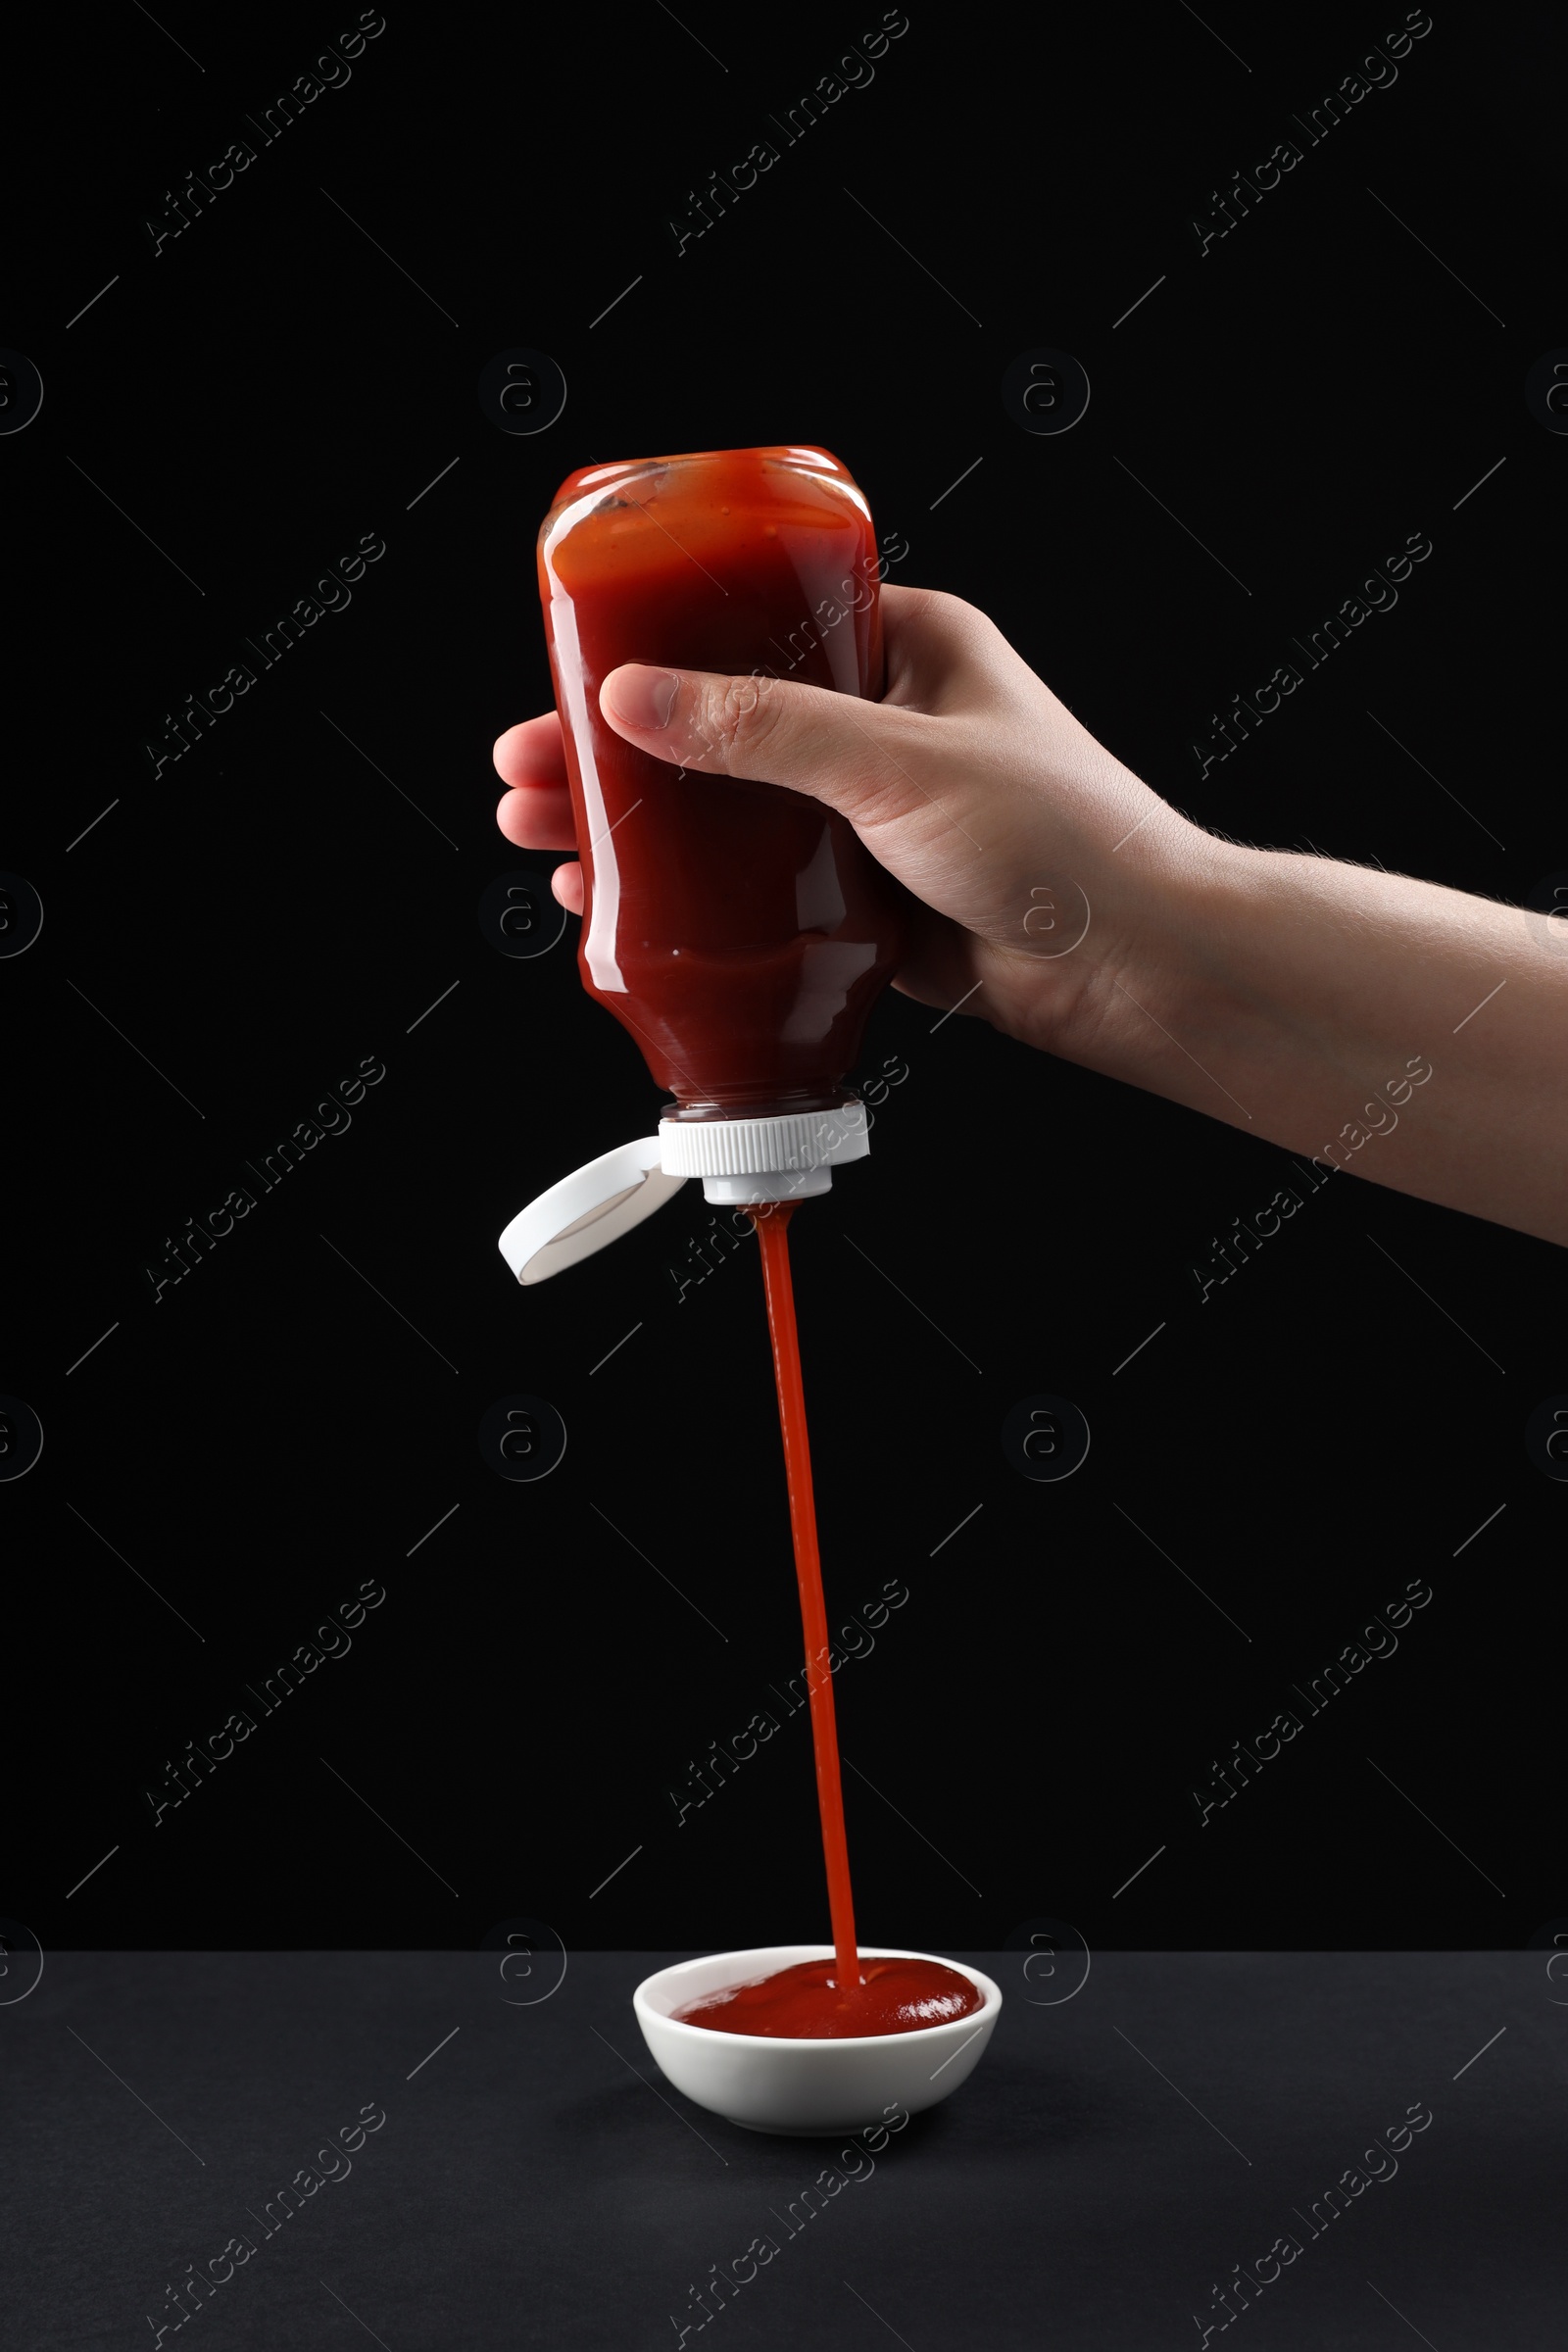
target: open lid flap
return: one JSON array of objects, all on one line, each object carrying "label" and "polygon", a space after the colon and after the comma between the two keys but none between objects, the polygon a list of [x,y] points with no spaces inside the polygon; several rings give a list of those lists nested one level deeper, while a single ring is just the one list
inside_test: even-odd
[{"label": "open lid flap", "polygon": [[594,1253],[637,1225],[670,1199],[687,1179],[662,1172],[661,1139],[653,1136],[612,1150],[556,1184],[519,1211],[499,1237],[499,1249],[520,1284],[533,1284],[551,1277]]}]

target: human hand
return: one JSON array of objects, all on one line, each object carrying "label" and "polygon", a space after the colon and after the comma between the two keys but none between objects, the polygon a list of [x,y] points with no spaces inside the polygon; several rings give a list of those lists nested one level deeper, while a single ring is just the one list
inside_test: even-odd
[{"label": "human hand", "polygon": [[[794,682],[623,665],[605,679],[598,698],[605,720],[641,750],[698,772],[744,777],[801,792],[835,807],[911,897],[905,960],[893,985],[926,1004],[983,1017],[1025,1042],[1107,1067],[1146,1056],[1160,1040],[1148,1021],[1171,1023],[1176,976],[1191,970],[1196,940],[1176,938],[1187,899],[1183,887],[1223,850],[1156,796],[1086,731],[979,611],[947,594],[888,586],[881,595],[887,659],[887,692],[875,703]],[[512,787],[497,808],[501,830],[517,845],[539,849],[575,846],[559,721],[552,712],[510,729],[495,746],[496,769]],[[581,868],[558,866],[554,893],[572,912],[583,908]]]},{"label": "human hand", "polygon": [[[887,691],[876,703],[793,682],[622,665],[603,681],[599,709],[617,733],[657,759],[808,794],[837,808],[907,894],[905,958],[893,985],[925,1004],[983,1018],[1013,1037],[1376,1181],[1567,1244],[1568,1091],[1561,1045],[1568,1028],[1568,958],[1515,908],[1382,870],[1221,841],[1183,816],[1092,738],[979,612],[948,594],[884,587]],[[495,746],[496,767],[510,786],[497,817],[509,840],[538,849],[575,846],[561,731],[553,712],[512,728]],[[553,877],[557,899],[581,912],[581,869],[564,863]]]}]

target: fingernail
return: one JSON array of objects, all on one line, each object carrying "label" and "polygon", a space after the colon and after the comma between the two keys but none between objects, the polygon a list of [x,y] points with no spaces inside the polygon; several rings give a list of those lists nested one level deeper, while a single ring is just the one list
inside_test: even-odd
[{"label": "fingernail", "polygon": [[609,698],[615,715],[629,726],[641,731],[658,731],[667,726],[678,688],[678,679],[666,670],[630,664],[614,672],[612,691]]}]

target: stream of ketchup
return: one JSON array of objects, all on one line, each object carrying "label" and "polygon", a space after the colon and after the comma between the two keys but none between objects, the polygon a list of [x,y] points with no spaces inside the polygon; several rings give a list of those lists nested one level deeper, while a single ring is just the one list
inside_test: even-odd
[{"label": "stream of ketchup", "polygon": [[835,1958],[797,1964],[766,1978],[705,1996],[673,2013],[680,2021],[729,2033],[786,2038],[843,2038],[901,2033],[974,2014],[984,2001],[969,1978],[926,1958],[859,1958],[856,1936],[823,1587],[788,1240],[793,1202],[751,1212],[760,1245],[774,1366],[806,1650],[806,1670]]},{"label": "stream of ketchup", "polygon": [[832,1681],[828,1666],[829,1642],[788,1239],[794,1204],[780,1204],[772,1215],[753,1216],[760,1252],[774,1366],[806,1650],[806,1668],[837,1984],[854,1987],[859,1976]]}]

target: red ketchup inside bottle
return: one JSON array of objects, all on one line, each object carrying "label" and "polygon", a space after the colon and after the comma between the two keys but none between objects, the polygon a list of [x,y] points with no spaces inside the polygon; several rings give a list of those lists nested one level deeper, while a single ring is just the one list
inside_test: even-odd
[{"label": "red ketchup inside bottle", "polygon": [[599,685],[621,662],[664,663],[746,677],[761,671],[853,695],[878,696],[883,683],[877,550],[867,504],[845,468],[821,449],[764,448],[607,465],[576,471],[563,485],[539,534],[539,575],[586,894],[578,963],[584,985],[634,1036],[656,1080],[678,1099],[678,1116],[768,1115],[835,1106],[870,1008],[898,963],[900,894],[840,814],[803,794],[672,766],[627,744],[599,714]]},{"label": "red ketchup inside bottle", "polygon": [[[875,696],[883,685],[878,559],[868,506],[845,468],[821,449],[791,446],[595,466],[568,476],[539,533],[539,576],[586,895],[578,966],[585,986],[634,1036],[655,1078],[677,1098],[665,1121],[760,1120],[837,1109],[870,1006],[898,964],[900,893],[838,813],[801,793],[672,765],[633,748],[599,713],[601,681],[621,662],[666,664],[742,677],[767,673],[852,695]],[[791,1202],[762,1194],[756,1209],[787,1470],[834,1954],[707,1997],[678,2013],[689,2023],[765,2036],[833,2038],[904,2032],[975,2012],[983,1998],[968,1979],[932,1961],[860,1959],[856,1940],[821,1573],[788,1246]]]}]

